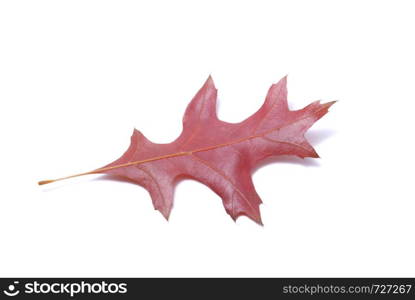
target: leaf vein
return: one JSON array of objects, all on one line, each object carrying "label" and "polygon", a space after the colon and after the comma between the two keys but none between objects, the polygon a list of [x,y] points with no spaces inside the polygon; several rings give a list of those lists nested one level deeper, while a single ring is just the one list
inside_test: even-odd
[{"label": "leaf vein", "polygon": [[[225,173],[211,165],[206,161],[197,156],[193,155],[190,155],[190,156],[203,164],[215,172],[231,184],[231,185],[236,192],[241,195],[241,196],[253,211],[255,211],[254,207],[252,205],[249,201],[248,199]],[[231,199],[232,211],[232,215],[234,215],[234,203],[233,196]]]}]

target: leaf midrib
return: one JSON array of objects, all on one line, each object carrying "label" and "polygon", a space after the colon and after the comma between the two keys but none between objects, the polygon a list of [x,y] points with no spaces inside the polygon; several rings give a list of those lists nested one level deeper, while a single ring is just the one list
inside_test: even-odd
[{"label": "leaf midrib", "polygon": [[[142,160],[130,162],[114,166],[97,169],[91,172],[87,172],[90,174],[103,172],[119,168],[122,168],[130,166],[171,158],[191,155],[195,153],[203,152],[225,147],[245,142],[246,141],[258,138],[261,138],[273,132],[281,129],[301,121],[309,117],[309,116],[302,118],[275,128],[273,128],[262,133],[253,135],[243,138],[232,141],[211,146],[204,147],[189,151],[185,151],[168,154],[154,157]],[[287,143],[300,148],[304,148],[302,146],[295,143],[276,140],[272,140],[276,142]],[[314,112],[315,114],[325,108],[324,107]]]}]

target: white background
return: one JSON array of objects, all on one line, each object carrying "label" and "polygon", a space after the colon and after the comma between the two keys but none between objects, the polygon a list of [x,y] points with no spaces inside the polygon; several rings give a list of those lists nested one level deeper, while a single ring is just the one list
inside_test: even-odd
[{"label": "white background", "polygon": [[[0,244],[0,276],[415,276],[414,159],[415,58],[413,2],[403,1],[208,1],[4,1],[0,2]],[[180,182],[175,194],[175,204],[169,223],[154,209],[148,193],[139,186],[90,176],[42,187],[37,186],[37,181],[95,169],[116,159],[126,150],[134,126],[155,142],[170,142],[180,134],[182,116],[186,106],[210,73],[219,89],[219,117],[225,121],[239,122],[260,108],[270,85],[288,73],[289,104],[292,109],[298,109],[315,100],[339,100],[329,113],[312,128],[307,136],[322,158],[317,160],[286,158],[262,168],[253,175],[256,188],[264,203],[261,207],[264,228],[243,217],[234,223],[226,213],[218,196],[202,184],[191,181]]]}]

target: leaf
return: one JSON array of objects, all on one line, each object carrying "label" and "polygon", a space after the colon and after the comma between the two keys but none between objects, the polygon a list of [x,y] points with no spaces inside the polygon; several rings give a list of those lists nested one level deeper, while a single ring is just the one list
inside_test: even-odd
[{"label": "leaf", "polygon": [[[270,156],[293,155],[303,158],[308,157],[318,158],[317,153],[304,137],[305,132],[319,119],[326,114],[334,101],[322,104],[318,101],[314,102],[302,109],[294,111],[288,110],[287,99],[286,77],[270,87],[264,103],[257,112],[242,122],[235,124],[225,122],[218,119],[216,113],[217,90],[210,76],[188,106],[183,119],[183,131],[176,140],[168,144],[157,144],[150,141],[138,130],[134,130],[128,150],[118,159],[100,169],[59,179],[58,180],[89,174],[103,173],[126,178],[144,187],[150,193],[154,206],[168,220],[173,204],[174,188],[177,181],[182,178],[190,178],[205,184],[221,197],[226,211],[235,220],[243,214],[262,225],[259,207],[261,201],[252,182],[251,173],[254,167],[262,160]],[[56,179],[38,182],[44,184],[56,181]]]}]

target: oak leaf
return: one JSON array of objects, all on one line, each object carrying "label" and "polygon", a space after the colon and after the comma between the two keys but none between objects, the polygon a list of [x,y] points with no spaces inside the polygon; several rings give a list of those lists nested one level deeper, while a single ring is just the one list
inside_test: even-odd
[{"label": "oak leaf", "polygon": [[[319,119],[326,114],[334,101],[322,104],[318,101],[312,103],[302,109],[293,111],[289,110],[287,103],[286,77],[271,86],[262,107],[247,119],[239,123],[229,123],[219,120],[216,113],[217,90],[210,76],[188,105],[183,120],[183,131],[176,140],[168,144],[157,144],[150,141],[138,130],[134,130],[129,148],[120,158],[109,164],[93,171],[57,179],[58,180],[81,175],[102,173],[122,177],[141,185],[150,193],[154,206],[168,220],[173,204],[174,186],[180,178],[191,178],[206,185],[221,197],[226,211],[235,221],[242,214],[262,225],[259,207],[261,200],[256,191],[251,178],[252,169],[262,160],[271,156],[286,155],[293,155],[303,158],[307,157],[318,158],[317,153],[304,137],[305,132]],[[51,183],[57,180],[40,181],[39,184]]]}]

